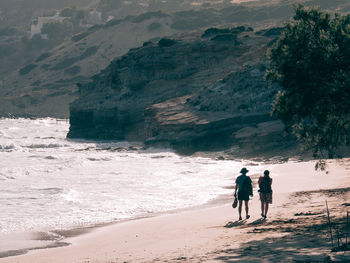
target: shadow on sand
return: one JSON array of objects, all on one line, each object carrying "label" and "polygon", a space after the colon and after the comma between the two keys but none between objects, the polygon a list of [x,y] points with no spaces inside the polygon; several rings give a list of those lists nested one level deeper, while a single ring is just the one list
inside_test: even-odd
[{"label": "shadow on sand", "polygon": [[[311,231],[311,228],[309,233],[298,231],[275,237],[267,237],[260,240],[256,240],[244,243],[237,249],[229,249],[220,251],[215,260],[226,263],[233,262],[252,262],[256,263],[263,262],[292,262],[297,263],[336,262],[342,262],[340,263],[350,262],[350,253],[330,253],[329,239],[324,236],[324,232]],[[333,262],[329,256],[329,254],[333,258]],[[325,224],[324,227],[328,227]]]},{"label": "shadow on sand", "polygon": [[235,221],[230,221],[223,227],[227,228],[230,228],[244,225],[246,221],[247,220],[239,220]]},{"label": "shadow on sand", "polygon": [[[235,221],[230,221],[223,227],[228,228],[229,228],[245,225],[247,221],[248,220],[239,220]],[[252,226],[259,225],[267,221],[265,220],[267,219],[261,218],[259,219],[258,219],[252,222],[247,224],[248,226]]]},{"label": "shadow on sand", "polygon": [[[240,246],[237,248],[228,248],[223,250],[217,251],[214,259],[217,262],[252,262],[256,263],[265,262],[289,262],[300,263],[333,262],[350,263],[350,251],[331,252],[332,247],[331,240],[329,233],[329,226],[324,208],[323,207],[325,198],[331,202],[340,203],[340,206],[335,206],[331,209],[332,217],[332,226],[334,237],[334,245],[336,245],[336,236],[341,234],[348,233],[346,216],[344,220],[344,208],[350,199],[350,188],[344,188],[297,192],[291,195],[291,203],[285,205],[295,205],[296,202],[304,206],[309,205],[310,200],[317,200],[314,210],[309,206],[301,213],[295,213],[292,218],[277,218],[271,221],[262,218],[249,223],[242,221],[228,222],[224,227],[229,228],[238,226],[247,230],[246,234],[246,241],[240,240]],[[237,242],[236,238],[232,236],[232,242]],[[343,243],[345,238],[343,234]]]}]

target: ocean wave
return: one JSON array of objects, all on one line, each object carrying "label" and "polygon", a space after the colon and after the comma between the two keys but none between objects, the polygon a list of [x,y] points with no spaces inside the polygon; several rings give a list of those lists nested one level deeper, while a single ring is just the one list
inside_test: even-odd
[{"label": "ocean wave", "polygon": [[90,161],[110,161],[113,159],[109,158],[105,157],[106,158],[98,158],[88,157],[87,159]]},{"label": "ocean wave", "polygon": [[49,160],[53,160],[58,159],[56,157],[52,156],[47,156],[43,158]]},{"label": "ocean wave", "polygon": [[[67,140],[65,136],[70,124],[49,119],[38,121],[21,120],[0,120],[0,130],[10,138],[1,137],[0,152],[5,149],[11,153],[3,152],[1,158],[0,183],[3,194],[0,199],[0,205],[6,208],[2,210],[3,215],[0,219],[0,225],[5,227],[8,232],[56,229],[65,229],[76,226],[84,226],[142,216],[147,213],[154,213],[203,204],[214,196],[231,191],[221,187],[231,180],[231,171],[240,169],[241,163],[212,161],[208,159],[181,157],[169,150],[146,150],[138,146],[131,145],[126,142],[106,142]],[[11,131],[4,128],[18,126],[20,129]]]},{"label": "ocean wave", "polygon": [[1,181],[10,180],[14,180],[15,178],[16,177],[6,175],[2,173],[0,173],[0,179]]},{"label": "ocean wave", "polygon": [[60,148],[66,146],[64,145],[63,145],[55,143],[50,143],[52,144],[34,144],[22,146],[24,148],[36,149],[41,148]]},{"label": "ocean wave", "polygon": [[79,192],[73,189],[66,189],[61,195],[64,200],[69,202],[72,203],[80,203],[81,201],[79,197],[80,196]]},{"label": "ocean wave", "polygon": [[47,193],[48,194],[59,194],[63,193],[64,190],[61,188],[55,187],[51,187],[49,188],[45,188],[37,189],[38,191]]},{"label": "ocean wave", "polygon": [[0,145],[0,151],[10,151],[15,149],[17,147],[13,144],[8,144],[10,145]]}]

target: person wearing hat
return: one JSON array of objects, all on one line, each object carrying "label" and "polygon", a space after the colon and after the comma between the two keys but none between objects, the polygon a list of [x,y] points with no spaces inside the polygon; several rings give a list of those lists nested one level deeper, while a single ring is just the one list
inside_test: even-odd
[{"label": "person wearing hat", "polygon": [[235,195],[236,196],[238,190],[238,194],[237,198],[239,202],[238,208],[239,216],[239,220],[242,220],[241,214],[242,210],[242,205],[243,201],[245,202],[245,206],[246,218],[247,219],[250,217],[249,212],[249,196],[253,196],[252,189],[252,182],[250,177],[246,175],[249,172],[245,167],[240,170],[241,175],[238,176],[235,182],[236,183],[234,196]]}]

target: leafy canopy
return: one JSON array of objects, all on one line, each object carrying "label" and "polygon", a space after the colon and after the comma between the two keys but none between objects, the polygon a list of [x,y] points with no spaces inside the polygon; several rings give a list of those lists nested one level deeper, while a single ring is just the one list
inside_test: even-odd
[{"label": "leafy canopy", "polygon": [[313,151],[314,157],[321,158],[334,158],[341,147],[350,144],[350,15],[330,14],[315,8],[307,8],[300,5],[295,8],[295,15],[292,21],[288,22],[282,35],[273,46],[270,53],[270,66],[266,76],[270,83],[278,83],[281,88],[276,96],[272,106],[272,113],[284,122],[288,131],[296,135],[306,148]]}]

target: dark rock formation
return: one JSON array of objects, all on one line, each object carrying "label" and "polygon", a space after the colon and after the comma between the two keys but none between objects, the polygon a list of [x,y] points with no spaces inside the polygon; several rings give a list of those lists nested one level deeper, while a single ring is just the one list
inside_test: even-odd
[{"label": "dark rock formation", "polygon": [[278,121],[272,119],[269,113],[272,99],[277,89],[268,89],[264,77],[266,60],[265,55],[267,47],[274,38],[245,31],[236,35],[233,42],[231,38],[225,38],[215,41],[215,36],[209,39],[191,36],[187,36],[172,42],[170,46],[151,43],[132,50],[124,56],[114,61],[103,71],[91,79],[90,83],[79,86],[80,98],[70,105],[70,129],[68,137],[73,138],[108,139],[136,141],[143,141],[147,145],[169,146],[185,153],[191,153],[198,150],[212,150],[223,149],[234,144],[246,149],[254,150],[264,144],[270,146],[283,141],[283,125]]}]

